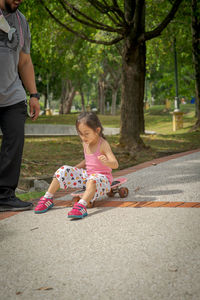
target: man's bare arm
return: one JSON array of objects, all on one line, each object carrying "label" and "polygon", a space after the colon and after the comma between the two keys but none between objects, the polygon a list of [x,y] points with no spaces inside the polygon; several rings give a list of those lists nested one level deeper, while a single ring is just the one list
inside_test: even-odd
[{"label": "man's bare arm", "polygon": [[[35,76],[34,69],[31,58],[30,54],[27,54],[22,51],[20,53],[19,59],[18,70],[23,83],[25,87],[29,92],[31,94],[37,93],[37,90],[35,80]],[[32,120],[36,120],[38,118],[40,110],[40,105],[38,100],[39,99],[31,97],[33,98],[30,98],[30,104],[29,102],[30,108],[30,113]]]}]

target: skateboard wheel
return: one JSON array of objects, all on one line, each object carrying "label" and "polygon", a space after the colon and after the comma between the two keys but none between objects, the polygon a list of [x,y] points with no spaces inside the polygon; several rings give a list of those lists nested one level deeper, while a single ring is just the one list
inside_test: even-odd
[{"label": "skateboard wheel", "polygon": [[91,202],[87,205],[87,208],[93,208],[95,203],[95,201]]},{"label": "skateboard wheel", "polygon": [[123,187],[119,189],[119,194],[121,198],[123,198],[127,197],[129,192],[128,189],[129,188]]},{"label": "skateboard wheel", "polygon": [[75,196],[74,198],[73,196],[73,201],[74,203],[79,201],[80,199],[80,197],[79,196]]},{"label": "skateboard wheel", "polygon": [[110,192],[107,193],[107,196],[110,197],[114,197],[115,194],[111,188]]},{"label": "skateboard wheel", "polygon": [[70,207],[73,207],[75,203],[79,201],[80,199],[80,197],[76,196],[74,196],[69,204]]}]

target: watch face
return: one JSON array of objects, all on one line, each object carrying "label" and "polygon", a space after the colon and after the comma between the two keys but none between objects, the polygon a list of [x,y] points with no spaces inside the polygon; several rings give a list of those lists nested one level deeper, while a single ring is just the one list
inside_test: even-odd
[{"label": "watch face", "polygon": [[40,99],[40,94],[38,93],[34,94],[31,94],[30,97],[34,97],[35,98]]}]

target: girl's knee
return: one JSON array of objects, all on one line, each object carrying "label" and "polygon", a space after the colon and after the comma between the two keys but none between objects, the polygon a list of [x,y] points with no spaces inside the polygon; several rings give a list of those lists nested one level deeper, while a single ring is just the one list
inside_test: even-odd
[{"label": "girl's knee", "polygon": [[57,169],[56,173],[60,173],[63,172],[67,169],[71,169],[73,167],[70,166],[64,165],[62,166],[58,169]]},{"label": "girl's knee", "polygon": [[90,187],[91,189],[91,187],[96,188],[96,180],[92,179],[89,179],[86,184],[86,187]]}]

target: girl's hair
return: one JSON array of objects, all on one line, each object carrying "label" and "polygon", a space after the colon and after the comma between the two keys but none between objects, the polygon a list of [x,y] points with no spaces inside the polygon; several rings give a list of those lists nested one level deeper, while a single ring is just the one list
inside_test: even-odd
[{"label": "girl's hair", "polygon": [[80,123],[82,123],[86,125],[90,128],[96,131],[97,128],[99,128],[101,129],[99,135],[100,136],[105,139],[106,139],[103,133],[103,128],[99,119],[97,115],[93,112],[82,112],[77,118],[76,123],[76,128],[78,133],[79,131],[79,127]]}]

